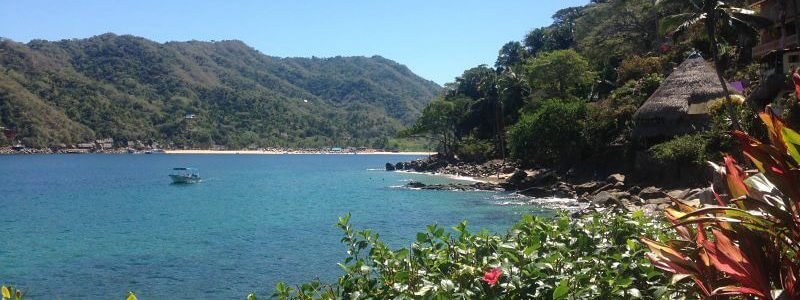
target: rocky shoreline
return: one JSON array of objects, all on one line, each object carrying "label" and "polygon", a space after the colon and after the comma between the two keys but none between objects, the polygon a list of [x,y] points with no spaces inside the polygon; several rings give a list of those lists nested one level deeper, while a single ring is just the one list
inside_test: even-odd
[{"label": "rocky shoreline", "polygon": [[565,176],[554,170],[546,168],[532,169],[524,169],[513,163],[494,160],[481,164],[476,164],[448,161],[433,156],[428,158],[411,161],[386,164],[386,171],[408,171],[473,177],[480,181],[476,183],[456,183],[429,185],[414,181],[408,183],[406,187],[427,190],[478,191],[506,191],[533,198],[551,198],[574,199],[575,215],[612,210],[631,211],[641,211],[653,217],[666,208],[672,205],[673,201],[683,201],[694,205],[702,203],[707,204],[714,203],[714,197],[711,188],[675,188],[669,189],[652,186],[641,186],[628,183],[624,174],[612,174],[606,177],[579,180]]}]

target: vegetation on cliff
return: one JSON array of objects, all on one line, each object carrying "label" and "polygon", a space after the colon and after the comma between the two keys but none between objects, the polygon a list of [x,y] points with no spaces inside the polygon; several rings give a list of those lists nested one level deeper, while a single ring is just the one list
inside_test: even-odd
[{"label": "vegetation on cliff", "polygon": [[[430,115],[420,119],[400,136],[421,136],[446,132],[449,138],[440,140],[440,151],[449,156],[484,159],[512,157],[524,164],[572,168],[581,167],[592,161],[615,161],[622,168],[632,167],[637,152],[654,159],[696,168],[707,158],[720,158],[719,150],[731,151],[733,143],[729,135],[724,134],[731,126],[747,129],[753,127],[754,112],[762,108],[736,104],[725,96],[724,109],[711,110],[707,133],[687,137],[665,137],[647,140],[636,140],[631,136],[635,112],[677,65],[696,52],[713,61],[720,74],[728,79],[748,78],[757,83],[758,76],[751,64],[750,50],[759,37],[754,29],[763,24],[749,12],[735,7],[745,5],[744,1],[725,1],[713,6],[693,5],[688,1],[611,0],[595,1],[585,6],[562,9],[553,15],[553,25],[532,30],[520,41],[509,42],[500,49],[496,64],[492,67],[483,65],[467,70],[452,83],[446,85],[444,94],[435,102],[440,108],[451,102],[451,110],[438,110],[431,106]],[[689,137],[696,144],[694,149],[676,149]],[[488,151],[473,153],[476,145],[488,145]],[[710,144],[723,146],[701,147]]]},{"label": "vegetation on cliff", "polygon": [[404,66],[382,57],[285,58],[267,56],[238,41],[157,43],[143,38],[125,35],[105,34],[86,39],[51,41],[36,40],[24,44],[5,39],[0,40],[0,126],[14,131],[18,139],[29,146],[47,146],[58,143],[74,144],[96,138],[113,138],[118,141],[136,140],[172,143],[176,146],[208,147],[222,144],[231,148],[281,146],[306,146],[313,147],[337,145],[384,147],[397,130],[411,123],[440,90],[438,85],[417,76]]}]

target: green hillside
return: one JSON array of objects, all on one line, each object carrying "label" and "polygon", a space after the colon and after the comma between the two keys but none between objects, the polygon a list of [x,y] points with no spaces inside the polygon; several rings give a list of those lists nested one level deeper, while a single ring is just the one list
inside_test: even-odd
[{"label": "green hillside", "polygon": [[285,58],[267,56],[239,41],[202,42],[198,41],[157,43],[143,38],[109,33],[86,39],[51,41],[35,40],[25,44],[5,39],[0,40],[0,125],[14,130],[23,142],[31,146],[45,146],[56,143],[71,144],[95,138],[111,137],[118,141],[136,140],[172,143],[176,146],[206,147],[217,144],[237,148],[248,146],[323,146],[330,145],[379,146],[401,128],[412,123],[422,110],[441,90],[439,86],[414,74],[405,66],[381,57]]}]

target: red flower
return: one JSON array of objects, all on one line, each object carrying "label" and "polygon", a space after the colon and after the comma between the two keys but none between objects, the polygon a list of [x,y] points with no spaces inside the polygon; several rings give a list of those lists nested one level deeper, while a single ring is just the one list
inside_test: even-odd
[{"label": "red flower", "polygon": [[502,277],[502,272],[500,268],[494,268],[490,271],[485,273],[482,279],[491,285],[495,285],[498,281],[500,277],[501,275]]}]

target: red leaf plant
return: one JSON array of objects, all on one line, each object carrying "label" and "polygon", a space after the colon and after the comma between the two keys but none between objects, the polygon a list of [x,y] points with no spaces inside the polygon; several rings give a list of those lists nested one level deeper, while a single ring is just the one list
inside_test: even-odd
[{"label": "red leaf plant", "polygon": [[717,205],[694,205],[672,198],[674,205],[665,211],[665,216],[677,234],[677,239],[666,241],[656,241],[645,238],[640,239],[651,251],[646,254],[655,267],[672,274],[674,282],[687,289],[682,290],[703,298],[726,299],[731,297],[769,299],[800,299],[799,267],[800,253],[800,162],[800,134],[791,129],[768,107],[760,116],[768,129],[770,144],[762,143],[740,131],[731,132],[741,144],[743,154],[759,171],[746,173],[732,156],[726,155],[722,166],[710,163],[720,178],[712,187]]}]

